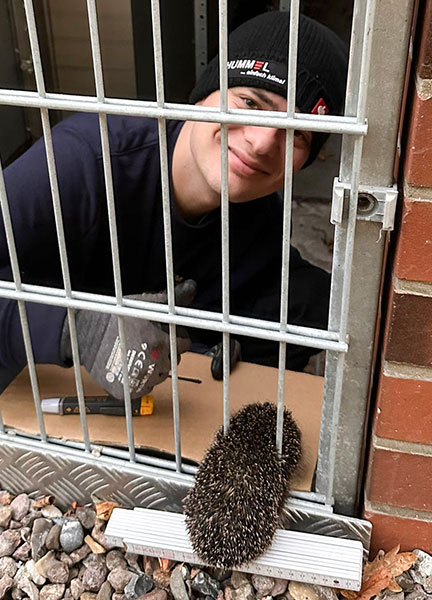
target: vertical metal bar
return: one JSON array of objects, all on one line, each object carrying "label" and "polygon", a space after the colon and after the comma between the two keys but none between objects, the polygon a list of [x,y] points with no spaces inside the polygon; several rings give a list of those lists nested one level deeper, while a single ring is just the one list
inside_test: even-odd
[{"label": "vertical metal bar", "polygon": [[[122,305],[122,291],[120,265],[113,185],[107,119],[107,115],[99,112],[99,124],[101,136],[102,153],[108,212],[109,229],[113,263],[114,281],[116,300],[118,305]],[[118,325],[123,375],[123,385],[128,444],[130,460],[135,463],[134,433],[133,428],[131,402],[128,372],[128,367],[125,330],[123,317],[118,316]],[[101,56],[96,7],[95,0],[87,0],[87,5],[94,73],[97,100],[104,103],[105,97]]]},{"label": "vertical metal bar", "polygon": [[197,81],[205,68],[208,59],[207,54],[207,0],[194,0],[194,27],[195,49],[195,80]]},{"label": "vertical metal bar", "polygon": [[[158,125],[162,194],[165,247],[167,282],[168,310],[172,315],[175,311],[175,293],[171,222],[167,140],[166,119],[158,118]],[[172,387],[173,416],[174,428],[174,440],[176,468],[179,473],[182,469],[180,422],[180,414],[178,384],[177,355],[177,344],[176,327],[173,323],[169,325],[170,344]],[[156,86],[157,104],[162,107],[165,101],[164,86],[161,26],[159,0],[152,0],[151,4]]]},{"label": "vertical metal bar", "polygon": [[[70,298],[72,293],[64,231],[55,161],[49,118],[47,109],[41,109],[42,123],[48,168],[54,212],[57,236],[59,247],[61,265],[66,297]],[[75,310],[71,309],[67,309],[67,314],[71,344],[74,371],[80,415],[80,420],[86,452],[91,452],[84,397],[84,393],[80,365],[80,361],[76,330]]]},{"label": "vertical metal bar", "polygon": [[[229,210],[228,173],[228,125],[221,124],[221,217],[222,239],[222,313],[224,322],[229,322],[230,305],[229,300]],[[227,0],[219,0],[219,58],[220,80],[220,110],[225,113],[228,108],[227,96],[228,80],[227,66],[228,56],[227,11]],[[230,334],[224,331],[223,336],[223,421],[224,431],[227,432],[229,424],[229,398],[230,352]]]},{"label": "vertical metal bar", "polygon": [[[286,129],[286,136],[284,191],[284,205],[282,251],[281,293],[280,314],[280,326],[282,332],[287,330],[288,313],[289,271],[291,214],[292,200],[293,160],[294,131]],[[288,54],[287,117],[293,117],[295,112],[297,54],[298,46],[299,0],[292,0],[290,14],[290,29]],[[280,342],[279,347],[277,418],[276,435],[276,443],[278,451],[282,453],[285,386],[286,352],[286,343]]]},{"label": "vertical metal bar", "polygon": [[[27,358],[30,378],[36,413],[42,440],[46,441],[47,438],[45,425],[41,406],[39,390],[30,335],[25,303],[21,300],[17,300],[23,336],[25,350]],[[9,252],[14,283],[18,291],[22,291],[22,285],[11,219],[7,198],[2,166],[0,164],[0,204],[5,230],[7,244]]]},{"label": "vertical metal bar", "polygon": [[[329,327],[332,331],[338,329],[342,340],[346,338],[349,301],[357,208],[357,201],[363,138],[358,136],[354,141],[353,154],[349,158],[351,170],[351,190],[347,224],[343,223],[335,226],[335,250],[333,259],[331,296],[330,301]],[[316,484],[316,491],[323,494],[330,505],[333,501],[333,492],[338,421],[340,412],[345,356],[329,351],[326,356],[323,408],[320,437]],[[356,112],[360,109],[364,120],[367,79],[370,57],[371,33],[375,8],[375,0],[369,0],[363,13],[364,6],[357,0],[354,7],[353,31],[349,65],[349,77],[347,85],[347,93],[345,114],[352,114],[354,107]],[[361,61],[359,67],[359,76],[357,81],[355,75],[359,53],[361,53]],[[360,47],[358,29],[363,24],[362,44]],[[341,173],[344,168],[343,163],[348,153],[342,153]]]},{"label": "vertical metal bar", "polygon": [[[56,170],[48,108],[41,108],[42,127],[46,152],[48,170],[59,250],[62,273],[66,297],[71,297],[71,286],[63,223]],[[71,342],[72,354],[78,401],[80,410],[80,418],[86,452],[90,451],[90,445],[84,399],[84,394],[81,373],[77,339],[76,334],[75,311],[68,308],[67,313]],[[26,16],[30,39],[32,56],[38,93],[42,98],[46,95],[43,72],[34,14],[32,3],[26,1]]]}]

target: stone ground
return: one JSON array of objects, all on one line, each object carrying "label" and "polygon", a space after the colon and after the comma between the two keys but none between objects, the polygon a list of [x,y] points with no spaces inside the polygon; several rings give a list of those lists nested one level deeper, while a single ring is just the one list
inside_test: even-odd
[{"label": "stone ground", "polygon": [[[75,506],[65,513],[56,507],[52,496],[36,502],[25,493],[14,496],[6,491],[0,491],[0,599],[13,600],[274,600],[338,600],[342,595],[331,588],[233,571],[194,565],[128,553],[109,544],[104,534],[106,520],[97,517],[107,511],[107,502],[103,502],[105,511],[97,510],[97,505],[82,507]],[[376,600],[424,600],[432,598],[432,557],[422,551],[415,551],[419,557],[411,569],[396,578],[402,590],[398,593],[386,591],[376,596]],[[369,600],[369,596],[363,596],[361,600]]]}]

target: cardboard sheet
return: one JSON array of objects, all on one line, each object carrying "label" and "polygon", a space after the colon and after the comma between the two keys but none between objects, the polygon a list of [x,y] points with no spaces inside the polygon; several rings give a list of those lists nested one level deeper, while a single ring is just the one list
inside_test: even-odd
[{"label": "cardboard sheet", "polygon": [[[215,431],[222,425],[222,383],[212,379],[210,369],[211,358],[196,354],[188,353],[182,356],[178,375],[199,381],[179,381],[181,439],[182,457],[199,462],[213,439]],[[323,386],[323,378],[303,373],[286,371],[285,404],[291,411],[302,432],[304,461],[292,486],[299,490],[309,490],[317,458]],[[136,447],[151,448],[170,453],[174,453],[174,442],[172,412],[171,379],[153,389],[155,405],[154,414],[150,416],[134,417],[133,422]],[[230,378],[230,408],[232,414],[246,404],[256,402],[277,401],[277,369],[245,363],[238,363]],[[0,396],[0,409],[5,425],[27,433],[39,433],[28,372],[24,371]],[[73,369],[63,369],[55,366],[41,365],[37,369],[41,398],[76,395]],[[87,415],[91,442],[119,446],[127,446],[126,422],[124,417]],[[45,415],[46,430],[49,436],[72,440],[83,440],[79,416],[71,415],[63,416]],[[105,394],[82,369],[85,395]]]}]

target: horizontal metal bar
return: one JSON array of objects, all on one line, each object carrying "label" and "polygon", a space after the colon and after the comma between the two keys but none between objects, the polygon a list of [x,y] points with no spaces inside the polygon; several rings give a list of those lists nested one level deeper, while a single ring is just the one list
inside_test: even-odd
[{"label": "horizontal metal bar", "polygon": [[[341,341],[338,332],[288,324],[286,331],[292,334],[326,340]],[[230,321],[235,324],[262,328],[274,331],[280,331],[280,326],[279,322],[259,319],[234,315],[230,315]],[[222,314],[217,312],[203,311],[205,310],[176,306],[176,314],[188,317],[195,317],[203,320],[222,321]],[[74,299],[93,302],[101,302],[110,305],[116,306],[116,299],[112,296],[76,291],[72,291],[71,297]],[[62,298],[65,298],[65,293],[63,289],[59,288],[54,288],[23,283],[21,289],[26,292],[41,294]],[[124,297],[122,306],[136,308],[144,308],[149,310],[166,314],[169,312],[168,306],[164,305],[141,301],[133,300]],[[0,298],[2,294],[2,289],[11,290],[16,290],[14,283],[8,281],[0,280]]]},{"label": "horizontal metal bar", "polygon": [[347,342],[320,339],[250,326],[239,325],[229,322],[222,322],[183,316],[178,314],[168,314],[151,310],[134,308],[97,302],[91,302],[69,298],[47,295],[43,295],[33,293],[2,288],[0,286],[0,297],[57,306],[108,313],[126,317],[128,316],[166,323],[173,323],[189,327],[236,334],[263,339],[329,350],[333,350],[337,352],[346,352],[348,348]]},{"label": "horizontal metal bar", "polygon": [[47,94],[44,98],[33,92],[10,90],[0,90],[0,105],[9,105],[71,111],[92,112],[98,113],[182,120],[202,121],[219,123],[252,125],[268,127],[287,128],[310,131],[317,131],[342,134],[367,135],[367,123],[358,122],[354,117],[333,116],[325,115],[305,115],[297,112],[292,118],[280,112],[231,109],[226,112],[221,112],[218,107],[204,107],[193,105],[167,103],[160,107],[155,102],[135,101],[128,101],[117,99],[106,99],[102,103],[93,97],[64,95],[60,94]]}]

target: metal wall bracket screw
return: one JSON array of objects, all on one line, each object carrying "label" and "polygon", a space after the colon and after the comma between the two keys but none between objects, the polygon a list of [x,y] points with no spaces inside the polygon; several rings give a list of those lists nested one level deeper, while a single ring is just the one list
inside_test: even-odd
[{"label": "metal wall bracket screw", "polygon": [[[382,222],[382,230],[393,230],[394,226],[394,219],[398,192],[396,184],[391,187],[360,185],[358,193],[358,200],[357,219],[367,221]],[[333,184],[332,207],[330,220],[332,224],[342,223],[344,208],[344,200],[348,195],[351,187],[349,183],[341,183],[336,177]]]}]

